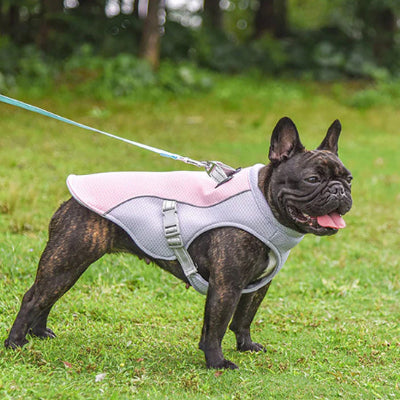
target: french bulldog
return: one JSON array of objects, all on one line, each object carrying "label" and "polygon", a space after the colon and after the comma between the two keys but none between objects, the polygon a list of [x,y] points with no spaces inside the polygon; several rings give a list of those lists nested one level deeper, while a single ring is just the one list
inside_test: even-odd
[{"label": "french bulldog", "polygon": [[[309,233],[321,236],[332,235],[345,226],[342,216],[350,210],[352,205],[351,188],[352,175],[338,157],[338,143],[341,127],[339,120],[333,122],[321,144],[316,150],[307,151],[302,144],[295,124],[288,117],[279,120],[272,134],[269,151],[269,163],[260,167],[256,176],[257,189],[262,195],[278,224],[300,236]],[[50,310],[57,300],[72,287],[84,271],[94,262],[107,253],[128,252],[148,262],[153,262],[190,285],[177,260],[159,259],[145,252],[122,227],[81,204],[74,197],[60,206],[50,221],[48,242],[40,259],[35,281],[23,298],[20,310],[5,342],[5,347],[16,348],[27,344],[27,334],[41,338],[55,338],[53,331],[46,326]],[[205,353],[206,367],[218,369],[237,369],[236,364],[224,358],[221,346],[222,341],[228,327],[236,334],[237,351],[265,351],[264,347],[251,339],[250,327],[257,311],[270,286],[270,281],[253,292],[247,293],[242,291],[250,284],[256,281],[268,268],[273,252],[268,245],[253,234],[236,226],[222,226],[205,231],[188,245],[188,251],[200,274],[208,283],[202,332],[199,347]],[[233,214],[241,213],[241,209],[232,209]],[[231,182],[238,178],[232,176]]]}]

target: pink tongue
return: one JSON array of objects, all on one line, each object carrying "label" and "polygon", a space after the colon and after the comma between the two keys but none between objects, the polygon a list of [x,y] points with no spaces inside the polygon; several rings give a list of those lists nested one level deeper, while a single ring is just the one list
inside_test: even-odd
[{"label": "pink tongue", "polygon": [[341,215],[335,212],[322,216],[318,216],[317,219],[319,225],[323,227],[328,227],[338,229],[343,228],[347,225],[346,224],[344,220],[341,216]]}]

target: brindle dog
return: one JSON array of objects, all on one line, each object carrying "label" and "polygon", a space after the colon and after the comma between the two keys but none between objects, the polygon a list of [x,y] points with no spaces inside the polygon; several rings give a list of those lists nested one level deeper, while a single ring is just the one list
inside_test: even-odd
[{"label": "brindle dog", "polygon": [[[301,144],[297,130],[293,122],[285,117],[278,122],[272,134],[269,155],[270,163],[260,169],[258,184],[276,219],[285,226],[304,234],[334,235],[345,222],[340,217],[351,209],[351,175],[337,156],[338,142],[341,126],[337,120],[331,125],[322,143],[316,150],[308,151]],[[47,326],[48,315],[55,302],[72,287],[84,271],[94,262],[107,253],[128,252],[158,265],[188,284],[179,262],[154,259],[144,253],[120,227],[79,204],[76,200],[70,199],[59,208],[50,222],[48,243],[41,257],[34,283],[24,296],[20,310],[5,343],[6,347],[16,348],[27,343],[26,334],[42,338],[54,338],[55,334]],[[242,290],[259,276],[268,266],[270,250],[265,244],[251,234],[237,228],[225,227],[208,231],[197,238],[189,247],[189,252],[200,273],[209,283],[205,306],[204,321],[199,347],[205,354],[207,368],[238,368],[235,364],[225,359],[222,352],[221,343],[230,322],[229,328],[235,333],[238,351],[261,351],[265,348],[251,339],[250,326],[270,284],[253,293],[241,294]],[[337,221],[330,225],[322,216],[330,215]]]}]

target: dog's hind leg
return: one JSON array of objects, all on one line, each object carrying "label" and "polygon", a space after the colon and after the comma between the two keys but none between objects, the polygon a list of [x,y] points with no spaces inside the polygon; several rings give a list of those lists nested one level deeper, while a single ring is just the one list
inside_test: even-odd
[{"label": "dog's hind leg", "polygon": [[50,224],[49,233],[49,240],[40,260],[35,281],[23,298],[20,310],[12,327],[8,338],[5,342],[6,347],[15,347],[22,346],[27,343],[26,336],[28,332],[40,337],[55,337],[54,333],[46,327],[48,314],[56,301],[71,288],[88,266],[98,259],[111,249],[113,236],[109,230],[115,229],[115,225],[78,204],[75,200],[70,200],[62,205],[55,214]]},{"label": "dog's hind leg", "polygon": [[231,323],[229,329],[235,333],[237,344],[237,350],[242,351],[261,351],[266,349],[261,345],[252,341],[250,331],[250,326],[260,305],[266,294],[271,283],[268,283],[267,285],[252,293],[244,294],[241,297],[235,312]]},{"label": "dog's hind leg", "polygon": [[47,319],[52,307],[51,306],[46,309],[47,310],[42,311],[42,312],[32,324],[30,329],[28,330],[28,334],[37,337],[44,339],[47,338],[55,338],[56,336],[54,332],[49,328],[47,326]]}]

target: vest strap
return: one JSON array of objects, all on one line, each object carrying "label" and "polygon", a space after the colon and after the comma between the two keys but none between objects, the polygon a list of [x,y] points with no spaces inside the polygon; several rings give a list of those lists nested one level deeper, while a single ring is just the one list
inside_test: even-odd
[{"label": "vest strap", "polygon": [[183,270],[186,277],[193,288],[200,293],[205,295],[208,290],[208,282],[199,274],[195,265],[190,255],[184,246],[180,232],[179,220],[177,214],[176,201],[168,200],[164,200],[162,209],[163,213],[163,220],[165,237],[169,246],[173,251]]},{"label": "vest strap", "polygon": [[[164,233],[169,247],[172,249],[177,259],[180,264],[185,275],[191,285],[195,290],[204,295],[207,294],[209,283],[198,273],[197,268],[190,255],[186,249],[183,243],[177,211],[176,201],[170,200],[164,200],[162,208],[163,216]],[[269,258],[269,263],[266,269],[260,278],[256,282],[249,284],[246,288],[242,290],[242,294],[251,293],[256,291],[267,284],[271,281],[270,277],[277,265],[277,261],[273,251],[270,251]]]}]

